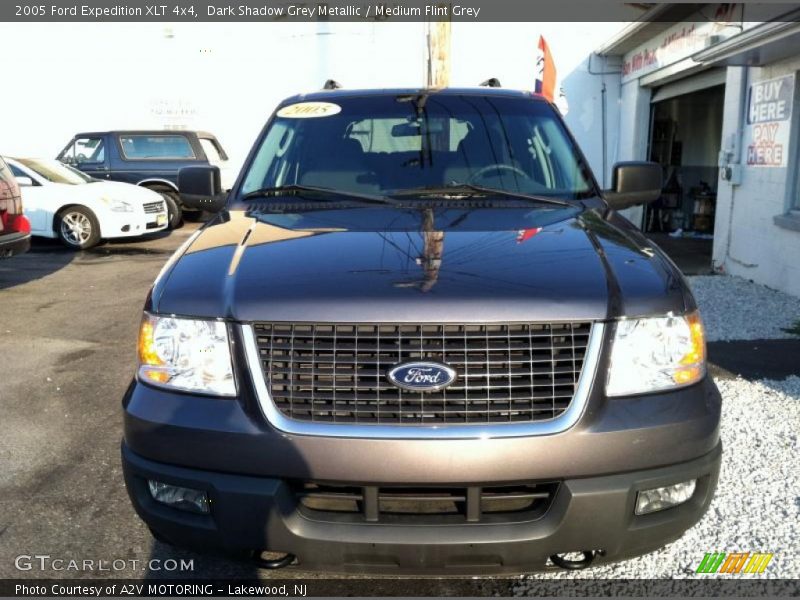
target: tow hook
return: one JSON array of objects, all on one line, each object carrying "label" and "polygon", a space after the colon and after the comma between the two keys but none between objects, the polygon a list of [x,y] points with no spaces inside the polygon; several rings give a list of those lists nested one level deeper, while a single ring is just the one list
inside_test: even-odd
[{"label": "tow hook", "polygon": [[[555,554],[549,557],[553,564],[561,568],[569,570],[581,570],[589,567],[592,563],[597,555],[602,553],[602,551],[582,551],[578,552]],[[583,558],[576,560],[565,558],[571,554],[581,554]]]},{"label": "tow hook", "polygon": [[270,558],[264,558],[263,556],[264,552],[255,551],[253,555],[253,559],[256,565],[260,568],[273,570],[283,568],[290,565],[295,559],[295,555],[287,553],[281,553],[267,552],[266,554],[270,556]]}]

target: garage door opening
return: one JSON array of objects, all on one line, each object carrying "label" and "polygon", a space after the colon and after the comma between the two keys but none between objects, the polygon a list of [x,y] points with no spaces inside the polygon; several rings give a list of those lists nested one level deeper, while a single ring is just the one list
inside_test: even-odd
[{"label": "garage door opening", "polygon": [[[687,275],[711,272],[711,262],[718,177],[718,159],[721,143],[723,110],[725,87],[717,84],[698,90],[686,81],[654,91],[651,112],[649,159],[662,165],[664,173],[664,185],[661,199],[645,208],[643,227],[648,236],[666,251]],[[700,83],[715,83],[720,80],[706,74]]]}]

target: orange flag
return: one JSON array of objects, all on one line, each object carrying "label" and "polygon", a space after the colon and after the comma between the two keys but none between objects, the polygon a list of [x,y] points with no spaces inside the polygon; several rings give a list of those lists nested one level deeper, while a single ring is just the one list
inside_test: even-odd
[{"label": "orange flag", "polygon": [[537,73],[535,85],[535,92],[542,95],[548,100],[552,102],[555,100],[556,76],[556,72],[555,65],[547,44],[543,36],[540,36],[538,44],[537,61]]}]

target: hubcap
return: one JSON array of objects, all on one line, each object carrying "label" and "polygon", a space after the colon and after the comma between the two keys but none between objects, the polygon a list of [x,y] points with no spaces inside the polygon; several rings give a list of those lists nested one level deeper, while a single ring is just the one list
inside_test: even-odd
[{"label": "hubcap", "polygon": [[87,216],[81,213],[73,212],[64,215],[61,222],[61,233],[63,238],[72,245],[79,246],[86,242],[91,237],[92,231],[92,225]]}]

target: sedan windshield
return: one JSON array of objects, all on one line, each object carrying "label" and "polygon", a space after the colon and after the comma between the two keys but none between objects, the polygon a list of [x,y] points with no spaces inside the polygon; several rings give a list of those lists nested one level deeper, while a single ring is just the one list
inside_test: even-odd
[{"label": "sedan windshield", "polygon": [[470,94],[462,95],[431,92],[396,96],[384,95],[334,98],[335,102],[303,102],[283,107],[277,114],[261,141],[240,191],[240,197],[264,188],[279,188],[292,185],[313,186],[366,194],[447,194],[447,188],[454,188],[454,195],[471,193],[469,187],[572,200],[593,195],[593,182],[580,156],[551,105],[526,97]]},{"label": "sedan windshield", "polygon": [[75,169],[71,168],[56,160],[34,159],[18,159],[19,162],[45,179],[53,183],[57,183],[73,185],[81,185],[91,182],[92,178]]}]

